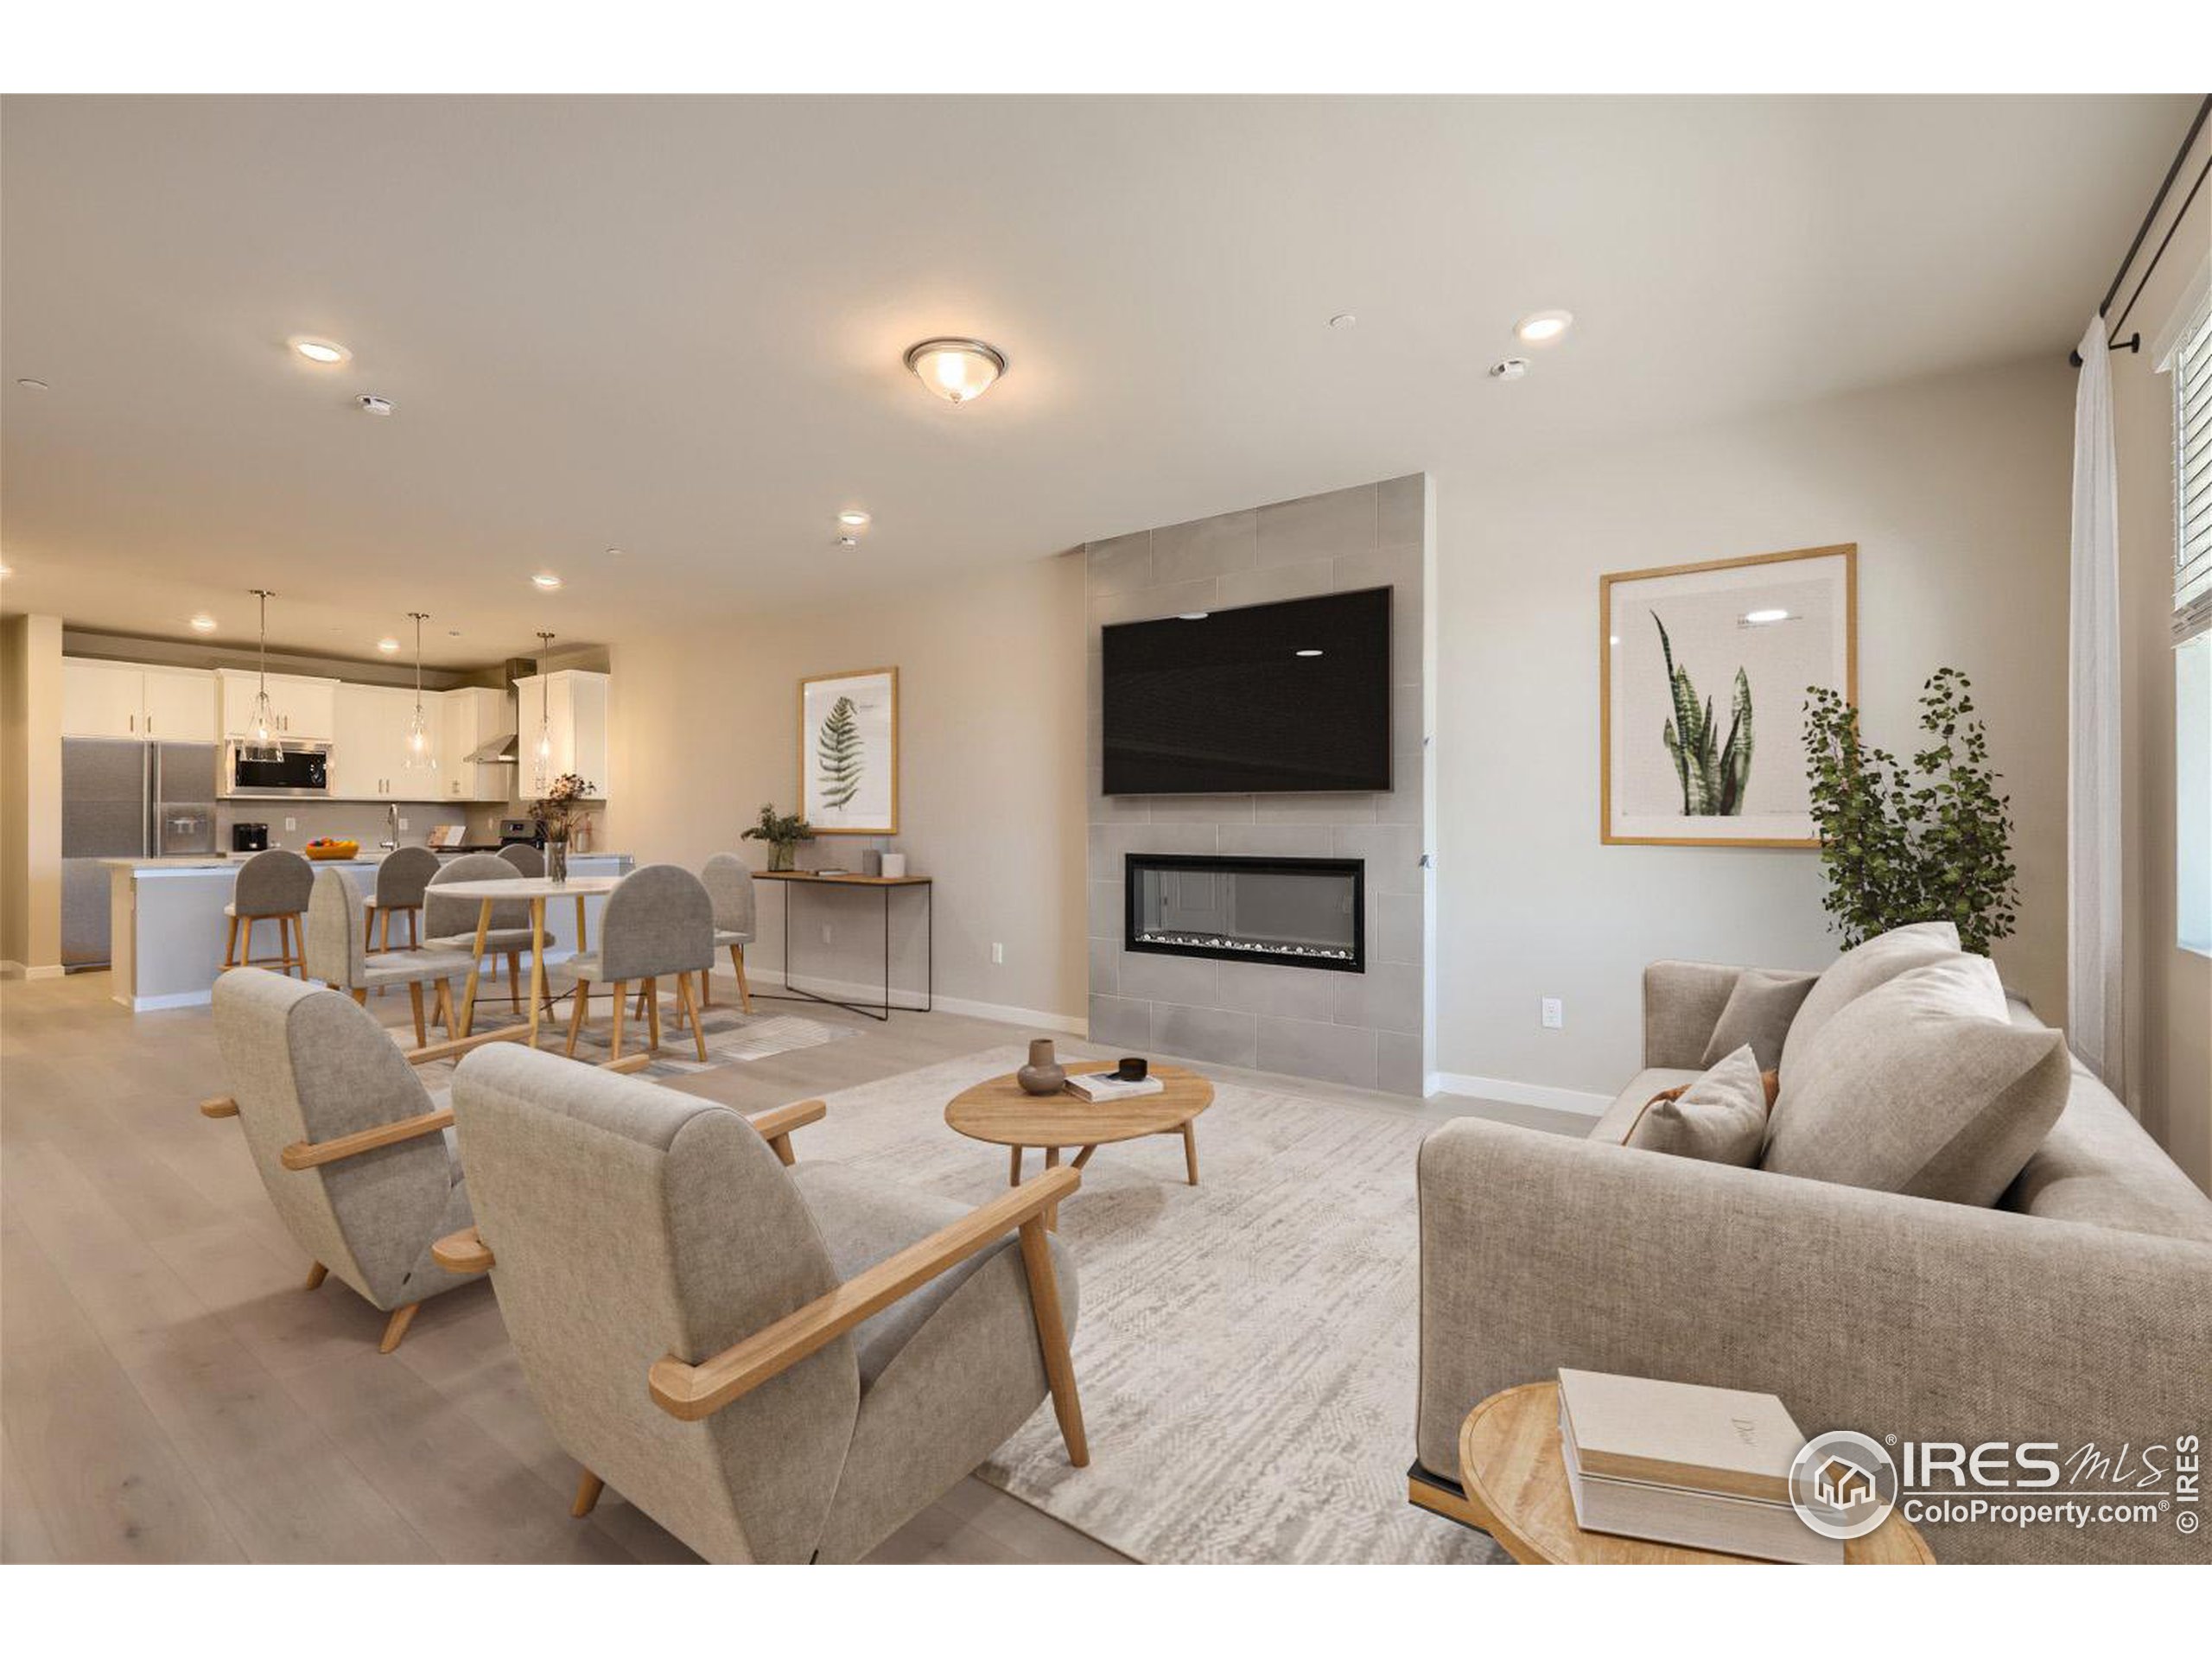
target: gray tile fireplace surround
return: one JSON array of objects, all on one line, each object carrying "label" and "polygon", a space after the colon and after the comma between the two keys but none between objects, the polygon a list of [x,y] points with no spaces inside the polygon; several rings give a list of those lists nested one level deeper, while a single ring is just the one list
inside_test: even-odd
[{"label": "gray tile fireplace surround", "polygon": [[[1090,1034],[1094,1040],[1127,1049],[1259,1069],[1417,1096],[1423,1092],[1424,935],[1422,681],[1426,489],[1419,474],[1092,543],[1085,547],[1088,669]],[[1393,587],[1393,791],[1358,794],[1106,797],[1102,794],[1101,628],[1110,623],[1380,586]],[[1130,853],[1363,859],[1367,871],[1367,965],[1363,974],[1123,951],[1123,860]]]}]

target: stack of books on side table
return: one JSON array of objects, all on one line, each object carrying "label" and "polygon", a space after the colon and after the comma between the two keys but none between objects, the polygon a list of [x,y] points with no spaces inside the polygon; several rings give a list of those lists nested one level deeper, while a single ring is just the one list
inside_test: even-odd
[{"label": "stack of books on side table", "polygon": [[1789,1467],[1806,1439],[1775,1395],[1614,1375],[1562,1369],[1559,1373],[1560,1446],[1577,1522],[1582,1529],[1760,1559],[1803,1564],[1841,1564],[1845,1546],[1813,1531],[1790,1504]]},{"label": "stack of books on side table", "polygon": [[1109,1071],[1069,1075],[1062,1086],[1065,1091],[1092,1103],[1118,1102],[1164,1092],[1164,1083],[1154,1076],[1135,1081],[1123,1079]]}]

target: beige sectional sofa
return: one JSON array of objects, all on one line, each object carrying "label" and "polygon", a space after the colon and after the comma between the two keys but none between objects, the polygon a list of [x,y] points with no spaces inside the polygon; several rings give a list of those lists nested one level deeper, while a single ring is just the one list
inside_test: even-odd
[{"label": "beige sectional sofa", "polygon": [[[1694,1078],[1739,969],[1661,961],[1644,974],[1645,1065],[1582,1141],[1472,1119],[1454,1120],[1430,1135],[1421,1151],[1421,1327],[1414,1501],[1448,1510],[1458,1489],[1458,1433],[1469,1408],[1492,1392],[1575,1367],[1776,1393],[1808,1435],[1839,1427],[1910,1440],[2057,1442],[2062,1459],[2089,1441],[2108,1454],[2212,1437],[2212,1206],[2105,1087],[2076,1065],[2063,1114],[1994,1208],[1976,1207],[1631,1149],[1619,1142],[1654,1092]],[[1948,1560],[2212,1560],[2206,1529],[2185,1533],[2171,1516],[2153,1524],[2020,1527],[1989,1520],[1923,1527],[1939,1558]],[[2042,1024],[2014,1001],[2014,1025]],[[2121,1484],[2066,1479],[2063,1488]]]}]

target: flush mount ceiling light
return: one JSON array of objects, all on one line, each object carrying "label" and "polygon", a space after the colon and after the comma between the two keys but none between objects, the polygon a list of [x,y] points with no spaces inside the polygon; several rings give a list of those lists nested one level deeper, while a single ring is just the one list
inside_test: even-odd
[{"label": "flush mount ceiling light", "polygon": [[325,339],[304,336],[293,336],[286,343],[296,355],[319,365],[340,365],[351,359],[352,353],[342,345]]},{"label": "flush mount ceiling light", "polygon": [[211,633],[216,630],[219,625],[217,620],[208,613],[200,613],[189,619],[188,626],[194,632]]},{"label": "flush mount ceiling light", "polygon": [[1502,359],[1491,366],[1488,372],[1490,378],[1505,380],[1517,380],[1526,376],[1530,366],[1528,359],[1514,357]]},{"label": "flush mount ceiling light", "polygon": [[1005,355],[988,343],[969,338],[942,337],[920,341],[906,351],[904,363],[930,391],[957,406],[973,401],[990,388],[1008,367]]},{"label": "flush mount ceiling light", "polygon": [[380,652],[386,654],[396,654],[400,647],[400,641],[396,638],[388,636],[379,639],[376,645],[376,649]]},{"label": "flush mount ceiling light", "polygon": [[550,572],[541,572],[532,575],[531,579],[534,586],[543,591],[554,591],[561,588],[563,584],[563,578],[556,574]]},{"label": "flush mount ceiling light", "polygon": [[837,523],[849,530],[858,530],[867,527],[872,521],[870,513],[856,509],[847,509],[837,513]]},{"label": "flush mount ceiling light", "polygon": [[1556,340],[1565,334],[1573,321],[1572,313],[1563,309],[1548,309],[1534,313],[1522,318],[1514,327],[1515,335],[1526,344],[1540,345]]}]

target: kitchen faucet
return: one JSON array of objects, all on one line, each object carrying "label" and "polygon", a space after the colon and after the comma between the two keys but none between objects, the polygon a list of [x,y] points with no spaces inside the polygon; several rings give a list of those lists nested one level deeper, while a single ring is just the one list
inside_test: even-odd
[{"label": "kitchen faucet", "polygon": [[395,850],[398,845],[399,821],[397,803],[388,804],[386,831],[385,837],[379,844],[384,850]]}]

